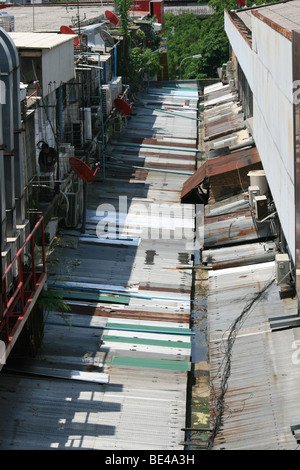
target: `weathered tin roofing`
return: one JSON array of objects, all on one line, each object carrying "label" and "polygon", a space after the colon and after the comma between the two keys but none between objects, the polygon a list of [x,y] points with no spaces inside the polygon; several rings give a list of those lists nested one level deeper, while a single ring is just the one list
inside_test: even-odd
[{"label": "weathered tin roofing", "polygon": [[[46,319],[43,347],[38,357],[26,362],[16,359],[7,364],[11,371],[0,376],[0,412],[4,419],[0,423],[0,449],[55,449],[166,450],[182,449],[185,437],[188,373],[191,368],[191,331],[190,327],[192,272],[194,249],[194,209],[184,213],[180,200],[181,188],[187,176],[186,172],[196,158],[197,121],[178,116],[148,110],[143,117],[143,126],[153,130],[153,139],[148,131],[147,142],[137,124],[142,124],[138,113],[130,118],[129,128],[136,133],[133,142],[126,129],[117,141],[107,148],[106,162],[109,172],[104,181],[96,180],[89,188],[85,234],[75,230],[62,232],[56,249],[52,256],[53,267],[49,275],[49,288],[61,294],[72,311],[63,313],[50,312]],[[184,104],[184,93],[172,94],[163,90],[153,90],[153,95],[143,94],[140,99],[156,101],[158,106],[170,101],[180,109]],[[115,226],[115,216],[121,225],[123,237],[100,238],[95,231],[103,218],[101,207],[111,209],[106,222],[112,236]],[[173,210],[173,229],[166,217],[161,218],[159,212],[162,204]],[[174,226],[183,236],[175,238]],[[197,102],[197,93],[189,91],[188,96],[194,96]],[[180,161],[181,169],[172,170]],[[118,161],[129,167],[117,166]],[[150,170],[133,168],[133,162],[136,166]],[[188,155],[188,159],[180,159],[184,155]],[[155,170],[150,168],[156,162]]]},{"label": "weathered tin roofing", "polygon": [[202,253],[202,263],[214,269],[223,269],[238,266],[246,266],[250,264],[257,264],[275,260],[275,256],[278,251],[274,242],[262,242],[260,243],[252,243],[219,248],[215,248],[204,250]]},{"label": "weathered tin roofing", "polygon": [[187,195],[203,181],[205,177],[211,177],[233,171],[237,171],[240,169],[254,164],[260,162],[260,158],[256,147],[252,147],[236,151],[204,162],[196,172],[189,178],[185,182],[182,189],[181,198],[183,198]]},{"label": "weathered tin roofing", "polygon": [[205,140],[212,140],[219,137],[229,134],[229,133],[238,131],[243,128],[245,128],[245,123],[243,114],[234,115],[226,116],[212,122],[206,122],[205,126]]},{"label": "weathered tin roofing", "polygon": [[[214,424],[218,411],[215,406],[222,406],[217,400],[221,392],[220,387],[221,379],[228,388],[225,393],[224,411],[221,427],[214,438],[213,449],[238,450],[295,450],[297,443],[290,429],[290,425],[297,420],[297,406],[300,396],[298,384],[300,374],[299,363],[293,360],[293,354],[297,353],[297,344],[300,329],[296,328],[272,332],[268,321],[272,316],[297,313],[297,299],[281,299],[278,287],[274,281],[275,266],[274,262],[269,262],[209,272],[208,314],[207,318],[209,335],[210,367],[212,385],[211,394],[211,417]],[[265,293],[243,317],[236,330],[232,329],[235,322],[260,291],[268,286]],[[230,332],[235,339],[229,357],[226,353],[228,345],[227,339]],[[229,367],[230,372],[226,378],[225,372]]]},{"label": "weathered tin roofing", "polygon": [[236,91],[232,90],[228,85],[223,85],[222,83],[218,83],[208,87],[207,86],[205,90],[203,103],[201,103],[204,107],[205,110],[218,105],[235,102],[238,98]]},{"label": "weathered tin roofing", "polygon": [[[273,318],[296,316],[298,312],[298,302],[296,297],[283,298],[280,286],[275,283],[275,257],[278,248],[276,242],[266,241],[270,236],[276,237],[277,230],[271,217],[266,226],[258,226],[249,211],[247,198],[245,193],[206,206],[204,221],[204,248],[201,254],[201,260],[207,271],[208,282],[207,299],[207,326],[210,366],[211,394],[210,413],[212,430],[207,449],[242,450],[295,450],[298,444],[291,431],[291,426],[297,419],[297,405],[300,395],[297,385],[300,373],[298,348],[300,333],[299,327],[272,330]],[[221,160],[216,157],[210,163]]]},{"label": "weathered tin roofing", "polygon": [[246,211],[241,211],[237,213],[230,213],[218,216],[214,216],[205,218],[204,235],[204,248],[223,246],[260,240],[271,239],[276,237],[277,233],[275,224],[270,220],[263,222],[258,222],[254,219],[250,210]]}]

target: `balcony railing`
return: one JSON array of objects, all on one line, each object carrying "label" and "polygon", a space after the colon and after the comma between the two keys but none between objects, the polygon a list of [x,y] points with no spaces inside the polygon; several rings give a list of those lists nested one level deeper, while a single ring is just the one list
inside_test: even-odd
[{"label": "balcony railing", "polygon": [[[44,239],[44,220],[42,216],[40,218],[27,238],[3,273],[2,278],[2,302],[0,312],[0,333],[1,341],[5,343],[5,353],[7,357],[12,348],[37,300],[47,279],[46,272],[45,246]],[[35,237],[39,235],[39,241],[41,245],[41,253],[37,265],[35,250]]]}]

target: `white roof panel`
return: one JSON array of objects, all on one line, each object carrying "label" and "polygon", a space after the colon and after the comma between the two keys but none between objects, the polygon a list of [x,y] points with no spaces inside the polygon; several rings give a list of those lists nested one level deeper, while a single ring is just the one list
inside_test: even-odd
[{"label": "white roof panel", "polygon": [[21,33],[15,32],[8,33],[14,42],[17,49],[51,49],[71,40],[76,36],[63,34],[51,33],[39,33],[23,32]]}]

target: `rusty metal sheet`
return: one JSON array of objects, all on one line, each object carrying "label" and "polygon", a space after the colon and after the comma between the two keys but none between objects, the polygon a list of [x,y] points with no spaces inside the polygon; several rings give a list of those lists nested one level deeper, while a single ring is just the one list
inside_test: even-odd
[{"label": "rusty metal sheet", "polygon": [[217,89],[215,89],[211,91],[207,91],[207,93],[204,89],[204,101],[209,101],[223,96],[229,93],[231,93],[231,89],[230,89],[229,85],[223,85],[223,86]]},{"label": "rusty metal sheet", "polygon": [[228,116],[213,122],[205,124],[205,140],[211,140],[222,136],[232,132],[236,132],[241,129],[245,128],[245,123],[243,114],[236,114],[238,115]]},{"label": "rusty metal sheet", "polygon": [[275,242],[267,242],[265,243],[253,243],[242,245],[210,249],[202,251],[202,263],[214,269],[223,269],[233,267],[250,265],[251,264],[262,263],[274,260],[277,250]]},{"label": "rusty metal sheet", "polygon": [[147,321],[154,321],[163,322],[163,321],[179,323],[189,324],[190,320],[190,313],[171,313],[155,312],[139,310],[122,309],[118,309],[111,307],[109,310],[107,307],[88,305],[72,304],[66,301],[66,303],[70,308],[70,313],[92,316],[97,316],[107,318],[123,318]]},{"label": "rusty metal sheet", "polygon": [[207,306],[209,339],[211,390],[211,418],[213,424],[218,413],[217,398],[220,392],[220,385],[225,376],[227,362],[230,358],[230,376],[224,399],[224,410],[221,428],[217,429],[213,447],[216,450],[270,450],[295,449],[297,444],[290,430],[290,424],[295,421],[295,405],[299,400],[299,389],[298,385],[299,367],[291,360],[291,346],[297,337],[295,331],[291,329],[270,333],[269,316],[286,313],[297,308],[297,299],[280,299],[279,286],[274,282],[246,316],[236,330],[236,335],[230,357],[224,355],[228,345],[227,338],[235,322],[249,302],[274,277],[274,261],[257,265],[247,266],[212,272],[209,279],[209,293]]},{"label": "rusty metal sheet", "polygon": [[[178,138],[170,136],[168,141],[168,137],[156,138],[133,137],[126,137],[121,139],[125,142],[133,143],[143,145],[152,145],[167,146],[165,147],[171,146],[182,147],[195,148],[196,150],[196,143],[194,139],[188,139],[192,141],[190,143],[186,142],[187,139],[182,137],[178,137]],[[176,138],[176,144],[174,144],[174,139]],[[184,142],[180,141],[184,140]]]},{"label": "rusty metal sheet", "polygon": [[276,237],[276,227],[274,227],[271,221],[261,222],[259,223],[254,221],[252,216],[251,211],[242,211],[237,214],[225,214],[221,216],[205,218],[204,235],[204,248],[223,246],[242,243],[249,241],[263,239],[271,239]]},{"label": "rusty metal sheet", "polygon": [[181,194],[181,199],[186,196],[203,181],[205,177],[210,177],[222,174],[249,166],[260,162],[260,157],[256,147],[253,147],[233,152],[227,155],[215,158],[212,160],[206,161],[191,177],[187,179],[183,186]]}]

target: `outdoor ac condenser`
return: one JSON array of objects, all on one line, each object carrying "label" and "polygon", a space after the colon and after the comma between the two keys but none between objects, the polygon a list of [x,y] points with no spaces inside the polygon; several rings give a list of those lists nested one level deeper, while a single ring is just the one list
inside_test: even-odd
[{"label": "outdoor ac condenser", "polygon": [[68,213],[66,219],[66,223],[68,227],[76,227],[79,222],[78,198],[78,193],[74,192],[68,192],[70,193],[66,193],[66,195],[68,199],[69,204]]},{"label": "outdoor ac condenser", "polygon": [[254,199],[254,203],[255,217],[257,221],[262,221],[268,214],[268,205],[266,196],[255,196]]},{"label": "outdoor ac condenser", "polygon": [[260,194],[260,190],[258,186],[249,186],[248,189],[249,199],[249,203],[252,210],[254,207],[254,197],[259,196]]},{"label": "outdoor ac condenser", "polygon": [[288,255],[286,254],[276,254],[275,259],[275,272],[276,284],[279,285],[286,285],[288,282],[288,274],[290,270],[290,260]]}]

